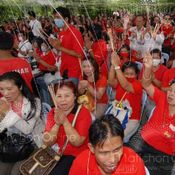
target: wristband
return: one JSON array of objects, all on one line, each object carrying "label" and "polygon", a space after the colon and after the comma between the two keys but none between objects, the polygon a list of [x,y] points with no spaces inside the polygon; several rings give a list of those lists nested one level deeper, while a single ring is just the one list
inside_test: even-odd
[{"label": "wristband", "polygon": [[120,68],[120,66],[114,66],[115,71],[116,70],[119,70]]}]

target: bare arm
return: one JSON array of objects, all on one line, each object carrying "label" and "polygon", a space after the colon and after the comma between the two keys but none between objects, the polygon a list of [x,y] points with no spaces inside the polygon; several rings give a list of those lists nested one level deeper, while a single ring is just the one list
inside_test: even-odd
[{"label": "bare arm", "polygon": [[127,80],[124,75],[119,66],[120,64],[120,59],[118,55],[117,56],[116,52],[113,52],[111,56],[111,62],[114,67],[118,81],[122,87],[124,89],[129,92],[135,93],[134,92],[134,90],[132,84],[129,82]]},{"label": "bare arm", "polygon": [[143,73],[142,81],[142,85],[150,97],[153,97],[154,91],[154,87],[151,82],[152,82],[152,56],[149,54],[151,53],[147,53],[144,58],[143,60],[144,66],[145,67]]},{"label": "bare arm", "polygon": [[50,44],[56,49],[59,51],[61,51],[67,54],[78,58],[82,58],[82,55],[78,53],[73,50],[72,50],[62,47],[60,41],[57,39],[50,38],[48,39]]}]

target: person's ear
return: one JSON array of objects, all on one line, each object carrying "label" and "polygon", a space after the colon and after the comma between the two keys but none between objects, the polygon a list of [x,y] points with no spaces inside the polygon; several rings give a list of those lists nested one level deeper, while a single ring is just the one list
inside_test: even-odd
[{"label": "person's ear", "polygon": [[88,147],[92,154],[93,153],[94,155],[95,149],[94,151],[94,146],[90,143],[88,143]]}]

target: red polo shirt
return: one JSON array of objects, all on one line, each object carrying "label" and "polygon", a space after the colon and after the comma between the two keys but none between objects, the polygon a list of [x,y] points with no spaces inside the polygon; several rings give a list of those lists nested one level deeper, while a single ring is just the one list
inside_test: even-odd
[{"label": "red polo shirt", "polygon": [[[123,147],[123,155],[116,169],[111,175],[146,175],[144,164],[143,160],[131,149],[126,147]],[[98,165],[95,158],[94,154],[90,153],[90,151],[89,150],[85,150],[75,159],[69,173],[69,175],[101,175]]]},{"label": "red polo shirt", "polygon": [[155,86],[155,92],[153,98],[156,104],[156,107],[150,119],[145,125],[142,130],[141,135],[146,142],[153,147],[158,150],[164,153],[171,155],[175,154],[175,115],[171,116],[169,116],[169,113],[167,100],[166,93],[165,93],[157,88]]},{"label": "red polo shirt", "polygon": [[[84,107],[82,107],[78,115],[77,120],[75,126],[76,131],[78,132],[80,136],[84,136],[86,138],[84,142],[81,146],[77,147],[74,146],[69,143],[71,142],[68,142],[68,144],[65,150],[64,155],[71,155],[76,156],[81,152],[86,149],[87,149],[88,137],[88,131],[92,121],[91,118],[90,112]],[[63,126],[60,126],[57,136],[57,142],[60,148],[62,148],[65,142],[66,138],[66,134],[64,129]],[[49,113],[47,119],[47,121],[45,131],[47,131],[49,132],[55,124],[54,115],[54,109],[52,109]],[[74,113],[70,113],[67,117],[69,121],[70,122],[72,123],[74,117]]]},{"label": "red polo shirt", "polygon": [[26,82],[30,89],[31,91],[32,89],[31,82],[33,77],[32,72],[30,65],[25,59],[21,58],[14,58],[10,59],[0,59],[0,75],[2,75],[4,73],[12,71],[19,72],[22,76]]},{"label": "red polo shirt", "polygon": [[[134,90],[134,93],[129,92],[125,95],[124,100],[127,99],[130,104],[130,105],[132,109],[132,113],[130,119],[140,120],[141,108],[142,91],[142,86],[139,80],[135,79],[131,82]],[[120,101],[124,94],[125,94],[126,90],[122,88],[120,84],[118,82],[116,89],[116,100]]]},{"label": "red polo shirt", "polygon": [[[79,30],[77,30],[74,26],[70,25],[69,24],[69,28],[65,30],[62,30],[59,34],[59,39],[61,43],[61,46],[67,49],[75,51],[77,53],[82,55],[83,58],[84,56],[83,51],[84,45],[83,38]],[[78,78],[80,76],[81,72],[80,63],[79,64],[79,59],[73,56],[69,55],[66,53],[62,52],[61,55],[61,66],[60,70],[62,75],[64,71],[64,70],[68,70],[68,77],[74,77]]]}]

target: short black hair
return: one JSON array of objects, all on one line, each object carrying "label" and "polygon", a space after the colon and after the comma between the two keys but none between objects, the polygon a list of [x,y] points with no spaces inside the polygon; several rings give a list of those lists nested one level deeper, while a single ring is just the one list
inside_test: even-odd
[{"label": "short black hair", "polygon": [[158,53],[161,59],[161,51],[158,49],[156,48],[154,49],[150,52],[151,54],[151,55],[155,53]]},{"label": "short black hair", "polygon": [[121,70],[122,70],[123,73],[125,70],[125,69],[130,68],[134,69],[136,74],[137,74],[138,77],[139,73],[139,69],[136,63],[131,61],[128,61],[124,63]]},{"label": "short black hair", "polygon": [[71,17],[70,12],[68,8],[60,6],[58,7],[55,9],[54,8],[53,14],[55,14],[59,12],[63,18],[68,18],[70,23]]},{"label": "short black hair", "polygon": [[29,15],[35,18],[36,16],[35,12],[33,11],[28,11],[28,15]]},{"label": "short black hair", "polygon": [[124,135],[124,131],[122,126],[119,120],[112,115],[113,114],[107,114],[109,115],[105,115],[100,118],[95,120],[92,124],[89,129],[89,140],[93,147],[98,146],[102,147],[104,143],[108,138],[110,136],[119,136],[123,141]]},{"label": "short black hair", "polygon": [[100,24],[92,24],[90,27],[90,31],[92,34],[95,40],[98,40],[103,38],[102,28]]},{"label": "short black hair", "polygon": [[0,32],[0,50],[11,50],[14,44],[14,40],[13,35],[7,32]]}]

